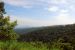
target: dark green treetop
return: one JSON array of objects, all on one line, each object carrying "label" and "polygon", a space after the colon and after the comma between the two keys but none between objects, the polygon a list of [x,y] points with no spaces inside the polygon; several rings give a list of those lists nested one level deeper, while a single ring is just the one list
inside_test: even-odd
[{"label": "dark green treetop", "polygon": [[4,6],[4,2],[0,2],[0,40],[16,40],[17,39],[17,35],[14,31],[14,27],[16,26],[17,22],[16,21],[12,22],[10,22],[10,17],[8,16],[9,17],[4,17],[5,11]]}]

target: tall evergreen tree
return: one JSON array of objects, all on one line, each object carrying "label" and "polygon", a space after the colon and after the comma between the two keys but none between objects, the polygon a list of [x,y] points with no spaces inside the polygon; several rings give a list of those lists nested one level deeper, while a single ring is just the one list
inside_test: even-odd
[{"label": "tall evergreen tree", "polygon": [[17,36],[17,35],[14,31],[14,27],[16,26],[17,22],[16,21],[12,22],[10,22],[10,17],[8,16],[9,17],[4,17],[5,11],[4,6],[4,2],[0,2],[0,40],[16,40]]}]

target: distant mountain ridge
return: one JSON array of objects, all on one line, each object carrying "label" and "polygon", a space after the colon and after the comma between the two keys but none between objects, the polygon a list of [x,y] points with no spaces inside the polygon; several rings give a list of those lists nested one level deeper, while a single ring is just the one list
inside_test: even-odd
[{"label": "distant mountain ridge", "polygon": [[[48,26],[36,27],[26,27],[22,28],[24,27],[20,28],[16,28],[14,29],[16,33],[20,34],[24,34],[35,31],[44,29],[51,28],[60,27],[64,27],[68,25],[55,25],[53,26]],[[75,25],[73,24],[68,24],[71,25]]]},{"label": "distant mountain ridge", "polygon": [[42,29],[42,27],[32,27],[28,28],[16,28],[14,29],[16,33],[20,34],[24,34],[35,31],[36,30]]}]

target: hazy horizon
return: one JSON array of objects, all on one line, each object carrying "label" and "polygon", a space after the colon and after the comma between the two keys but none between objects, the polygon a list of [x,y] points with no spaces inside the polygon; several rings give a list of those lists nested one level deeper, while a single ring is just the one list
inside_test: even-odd
[{"label": "hazy horizon", "polygon": [[11,21],[17,20],[18,24],[17,28],[18,27],[36,27],[45,26],[60,25],[71,24],[75,23],[75,13],[74,15],[75,11],[75,1],[73,0],[3,0],[5,3],[5,8],[8,16],[9,15],[11,19]]}]

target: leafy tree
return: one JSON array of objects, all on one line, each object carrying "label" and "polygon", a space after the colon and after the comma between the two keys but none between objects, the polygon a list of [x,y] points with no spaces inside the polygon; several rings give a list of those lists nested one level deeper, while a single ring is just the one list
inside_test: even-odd
[{"label": "leafy tree", "polygon": [[17,22],[16,21],[12,22],[10,22],[10,17],[8,16],[9,17],[4,17],[5,11],[4,6],[4,2],[0,2],[0,40],[16,40],[17,39],[17,35],[14,31],[14,27],[16,26]]},{"label": "leafy tree", "polygon": [[64,40],[65,39],[60,39],[57,41],[53,42],[53,44],[51,50],[56,50],[54,49],[61,50],[73,50],[73,45],[72,47],[71,43],[67,43],[63,42]]}]

